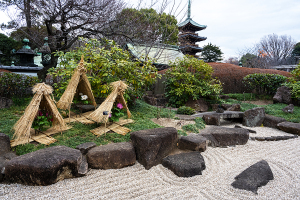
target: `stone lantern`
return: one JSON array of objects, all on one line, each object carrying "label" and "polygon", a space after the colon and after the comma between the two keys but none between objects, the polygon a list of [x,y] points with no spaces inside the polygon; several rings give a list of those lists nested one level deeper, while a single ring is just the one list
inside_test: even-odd
[{"label": "stone lantern", "polygon": [[39,52],[42,53],[42,60],[41,64],[43,64],[43,66],[48,65],[51,63],[51,52],[50,48],[48,44],[48,37],[45,37],[44,40],[44,45],[41,47]]},{"label": "stone lantern", "polygon": [[34,65],[34,56],[37,54],[30,48],[29,44],[29,40],[25,38],[23,41],[24,46],[19,50],[15,53],[20,56],[20,61],[19,65],[22,66],[38,67],[37,66],[35,63]]}]

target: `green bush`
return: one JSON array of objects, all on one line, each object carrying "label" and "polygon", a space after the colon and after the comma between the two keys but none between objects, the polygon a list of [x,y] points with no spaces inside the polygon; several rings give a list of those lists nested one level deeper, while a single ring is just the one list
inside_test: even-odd
[{"label": "green bush", "polygon": [[126,81],[129,87],[124,96],[125,96],[126,100],[136,98],[142,96],[146,88],[150,86],[155,82],[157,75],[156,69],[149,60],[142,63],[137,60],[133,60],[129,52],[122,49],[116,45],[114,41],[106,40],[99,41],[95,39],[85,39],[81,38],[81,41],[85,44],[77,49],[66,53],[62,52],[58,52],[57,55],[61,57],[60,67],[53,68],[49,69],[49,74],[55,77],[60,77],[62,80],[58,83],[53,84],[56,96],[61,96],[68,84],[68,82],[73,73],[74,69],[78,66],[78,62],[83,54],[87,71],[87,75],[91,83],[91,86],[95,97],[101,98],[105,98],[111,93],[109,85],[112,82],[120,80]]},{"label": "green bush", "polygon": [[289,78],[289,82],[285,83],[284,85],[290,88],[291,90],[292,98],[296,99],[300,99],[300,62],[297,67],[291,72],[292,76],[293,77]]},{"label": "green bush", "polygon": [[187,131],[195,133],[199,133],[199,129],[197,128],[195,124],[189,124],[182,126],[182,129],[185,131]]},{"label": "green bush", "polygon": [[195,114],[195,110],[193,108],[184,106],[182,106],[178,108],[177,113],[178,114],[190,115]]},{"label": "green bush", "polygon": [[0,86],[1,84],[0,91],[0,96],[4,97],[17,99],[29,96],[27,90],[34,85],[39,82],[41,81],[36,77],[34,77],[21,74],[10,73],[4,72],[0,72]]},{"label": "green bush", "polygon": [[287,81],[287,77],[283,76],[284,75],[272,74],[268,74],[257,73],[253,74],[250,74],[243,78],[243,82],[248,88],[252,90],[255,89],[258,94],[269,94],[274,95],[276,92],[278,87],[279,87],[284,83]]},{"label": "green bush", "polygon": [[165,94],[168,99],[169,104],[174,107],[179,107],[183,105],[187,102],[189,98],[193,98],[195,100],[201,97],[212,98],[216,98],[220,93],[222,89],[221,83],[217,80],[212,78],[213,69],[210,65],[206,64],[203,60],[199,60],[193,57],[185,57],[170,63],[170,69],[166,73],[166,82],[165,80],[166,88],[166,92]]},{"label": "green bush", "polygon": [[199,129],[204,129],[206,124],[204,120],[202,118],[198,117],[196,117],[194,121],[195,121],[195,126]]}]

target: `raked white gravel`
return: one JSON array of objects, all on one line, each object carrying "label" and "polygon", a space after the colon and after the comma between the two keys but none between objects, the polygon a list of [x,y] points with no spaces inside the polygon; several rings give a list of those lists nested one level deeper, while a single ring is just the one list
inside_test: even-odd
[{"label": "raked white gravel", "polygon": [[[149,170],[145,170],[143,166],[137,163],[133,166],[116,170],[90,170],[85,177],[64,180],[49,186],[27,186],[19,184],[0,184],[0,199],[123,199],[199,199],[203,200],[208,199],[214,200],[229,199],[227,200],[239,199],[243,200],[248,199],[300,199],[300,138],[281,141],[255,141],[249,140],[246,145],[238,145],[234,147],[222,148],[213,148],[209,147],[206,151],[202,153],[206,164],[206,168],[201,175],[188,178],[177,177],[174,173],[160,165],[153,167]],[[236,176],[248,167],[263,159],[269,163],[274,175],[274,180],[270,181],[266,186],[259,188],[257,195],[251,192],[233,188],[231,184]],[[256,127],[251,129],[256,130],[258,134],[250,134],[250,136],[267,136],[290,135],[279,130],[265,127]],[[235,125],[227,125],[227,127],[232,127]]]}]

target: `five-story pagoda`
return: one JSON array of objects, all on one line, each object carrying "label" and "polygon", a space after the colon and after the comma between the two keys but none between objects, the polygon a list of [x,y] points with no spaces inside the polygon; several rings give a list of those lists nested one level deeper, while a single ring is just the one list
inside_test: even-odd
[{"label": "five-story pagoda", "polygon": [[180,43],[179,49],[185,54],[187,54],[198,57],[195,54],[202,51],[202,48],[197,45],[196,42],[204,41],[208,38],[199,36],[196,32],[204,29],[208,26],[204,25],[201,25],[193,21],[190,16],[191,16],[191,5],[190,0],[189,0],[188,9],[187,19],[181,23],[178,24],[179,32],[178,38]]}]

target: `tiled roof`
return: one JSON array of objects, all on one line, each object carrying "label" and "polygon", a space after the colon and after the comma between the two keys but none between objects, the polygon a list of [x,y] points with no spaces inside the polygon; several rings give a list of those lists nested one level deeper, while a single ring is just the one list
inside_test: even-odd
[{"label": "tiled roof", "polygon": [[151,45],[131,44],[127,44],[128,49],[131,53],[132,55],[141,60],[144,60],[143,56],[144,57],[147,55],[150,59],[154,60],[154,64],[161,64],[168,65],[170,61],[174,62],[176,58],[180,58],[184,57],[184,54],[180,51],[178,46],[170,45],[158,44],[160,45]]},{"label": "tiled roof", "polygon": [[192,34],[186,33],[188,34],[183,34],[179,35],[180,39],[182,37],[187,37],[188,36],[194,38],[199,40],[197,41],[203,41],[207,39],[207,37],[205,37],[197,36]]},{"label": "tiled roof", "polygon": [[206,28],[208,26],[204,25],[201,25],[197,23],[190,18],[187,18],[186,20],[178,24],[179,29],[181,27],[183,27],[189,23],[194,26],[199,28],[199,30],[202,30]]}]

